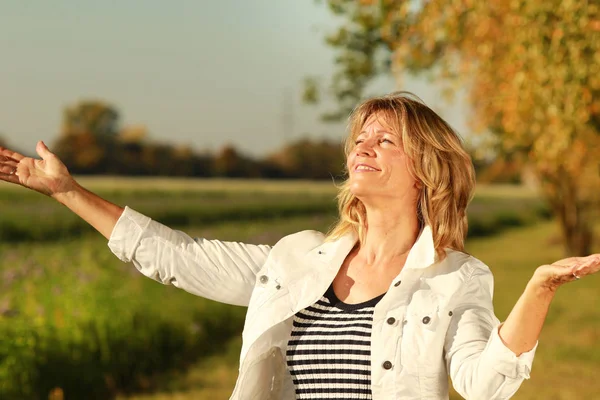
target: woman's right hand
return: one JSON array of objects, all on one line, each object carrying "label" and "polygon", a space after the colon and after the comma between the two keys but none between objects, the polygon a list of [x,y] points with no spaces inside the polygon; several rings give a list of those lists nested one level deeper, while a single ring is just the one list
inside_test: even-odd
[{"label": "woman's right hand", "polygon": [[70,174],[67,168],[57,156],[51,152],[44,143],[41,141],[37,143],[36,150],[39,155],[42,159],[40,160],[24,156],[18,153],[2,147],[0,147],[0,180],[20,185],[49,196],[53,196],[67,192],[76,186],[75,181]]}]

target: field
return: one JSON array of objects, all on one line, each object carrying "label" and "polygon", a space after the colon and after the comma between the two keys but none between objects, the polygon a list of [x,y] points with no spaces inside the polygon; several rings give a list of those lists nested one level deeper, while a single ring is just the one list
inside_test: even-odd
[{"label": "field", "polygon": [[[47,398],[51,392],[56,399],[63,398],[178,399],[227,399],[235,380],[244,309],[216,304],[154,282],[140,275],[133,266],[121,264],[107,249],[105,240],[48,198],[0,184],[0,273],[2,277],[0,299],[0,398],[12,399]],[[118,204],[126,204],[190,235],[272,244],[286,234],[305,229],[327,230],[335,220],[335,189],[332,183],[174,180],[87,178],[80,182]],[[496,311],[500,319],[505,318],[536,266],[561,257],[563,251],[555,223],[548,219],[548,211],[534,194],[517,187],[481,187],[468,213],[472,227],[467,250],[490,265],[496,277]],[[525,382],[515,399],[570,399],[593,398],[600,392],[600,382],[595,378],[600,368],[600,313],[596,304],[600,304],[599,277],[593,277],[564,287],[556,298],[543,333],[530,381]],[[141,391],[155,394],[138,395]]]}]

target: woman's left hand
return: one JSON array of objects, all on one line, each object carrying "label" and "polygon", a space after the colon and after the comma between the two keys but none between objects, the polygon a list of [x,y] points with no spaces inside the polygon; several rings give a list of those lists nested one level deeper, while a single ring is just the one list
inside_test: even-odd
[{"label": "woman's left hand", "polygon": [[573,257],[562,259],[548,265],[543,265],[537,268],[532,279],[533,283],[540,285],[540,287],[554,291],[563,284],[577,280],[600,271],[600,254],[593,254],[586,257]]}]

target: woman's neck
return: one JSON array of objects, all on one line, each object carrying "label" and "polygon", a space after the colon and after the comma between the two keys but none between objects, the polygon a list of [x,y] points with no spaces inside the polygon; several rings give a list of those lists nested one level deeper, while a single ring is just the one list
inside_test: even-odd
[{"label": "woman's neck", "polygon": [[364,243],[360,243],[357,255],[368,265],[386,265],[400,259],[405,260],[407,255],[414,244],[420,232],[420,224],[417,215],[416,206],[414,210],[409,207],[406,212],[392,212],[391,209],[367,209],[367,231]]}]

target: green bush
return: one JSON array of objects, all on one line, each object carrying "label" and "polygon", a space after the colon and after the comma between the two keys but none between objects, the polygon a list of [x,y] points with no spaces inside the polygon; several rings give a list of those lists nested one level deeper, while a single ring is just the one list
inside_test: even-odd
[{"label": "green bush", "polygon": [[37,355],[36,350],[38,346],[38,335],[34,329],[28,324],[21,321],[14,321],[13,323],[0,325],[0,398],[7,399],[27,399],[40,398],[35,396],[35,385],[39,378],[39,372],[36,366],[36,359]]},{"label": "green bush", "polygon": [[215,351],[232,337],[241,334],[245,310],[194,297],[182,291],[163,286],[139,274],[132,265],[124,265],[107,250],[105,240],[95,236],[91,238],[55,243],[0,245],[0,271],[2,278],[0,304],[0,399],[47,399],[51,389],[61,388],[67,399],[109,399],[120,393],[133,393],[152,389],[156,382],[184,369],[191,363]]},{"label": "green bush", "polygon": [[484,198],[480,199],[475,199],[469,209],[468,217],[469,223],[468,238],[481,237],[485,237],[494,235],[508,228],[525,226],[533,224],[539,221],[551,218],[551,214],[547,206],[546,206],[538,200],[518,201],[502,199],[495,199]]},{"label": "green bush", "polygon": [[148,312],[139,312],[130,317],[113,320],[100,319],[78,324],[68,329],[59,329],[51,325],[36,326],[23,320],[0,325],[0,398],[9,400],[46,399],[53,388],[62,388],[66,399],[113,399],[118,393],[127,394],[153,389],[155,381],[166,375],[184,369],[193,362],[220,349],[232,336],[240,334],[244,316],[244,309],[214,304],[210,307],[208,313],[198,312],[193,315],[189,324],[158,318]]}]

